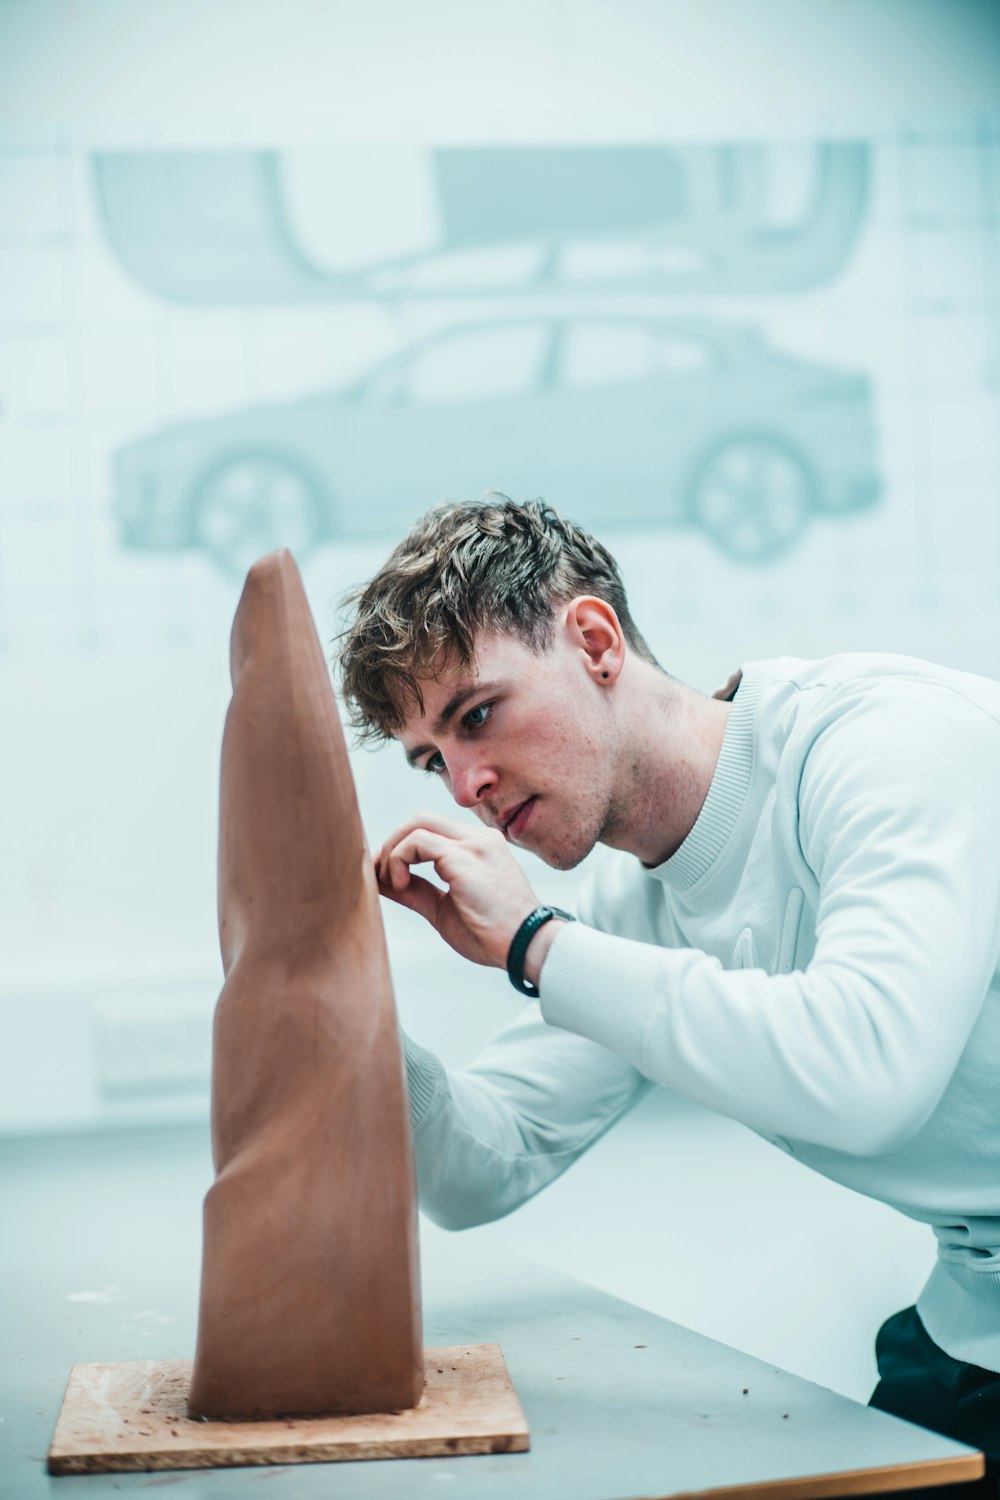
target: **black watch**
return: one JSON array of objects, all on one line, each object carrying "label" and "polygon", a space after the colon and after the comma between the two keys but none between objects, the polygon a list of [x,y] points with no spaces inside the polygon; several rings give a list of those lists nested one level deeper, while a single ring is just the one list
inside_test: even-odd
[{"label": "black watch", "polygon": [[568,921],[576,920],[572,914],[554,906],[540,905],[531,912],[520,925],[511,941],[506,962],[507,973],[513,986],[519,993],[531,997],[538,997],[539,989],[524,976],[524,960],[531,941],[537,931],[550,920],[558,918]]}]

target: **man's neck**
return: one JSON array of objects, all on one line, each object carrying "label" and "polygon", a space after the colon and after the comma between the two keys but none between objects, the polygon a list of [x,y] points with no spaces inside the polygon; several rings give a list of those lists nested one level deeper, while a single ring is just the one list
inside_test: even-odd
[{"label": "man's neck", "polygon": [[630,685],[621,784],[602,842],[636,855],[643,863],[653,868],[674,854],[688,836],[702,809],[715,773],[732,705],[700,694],[642,662]]}]

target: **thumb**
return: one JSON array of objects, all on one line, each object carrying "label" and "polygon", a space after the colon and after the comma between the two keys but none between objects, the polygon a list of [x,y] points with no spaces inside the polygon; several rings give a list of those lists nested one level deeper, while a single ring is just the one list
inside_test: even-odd
[{"label": "thumb", "polygon": [[395,889],[387,884],[379,884],[380,893],[385,897],[403,906],[415,911],[436,927],[440,900],[448,894],[426,878],[412,874],[408,883],[403,889]]}]

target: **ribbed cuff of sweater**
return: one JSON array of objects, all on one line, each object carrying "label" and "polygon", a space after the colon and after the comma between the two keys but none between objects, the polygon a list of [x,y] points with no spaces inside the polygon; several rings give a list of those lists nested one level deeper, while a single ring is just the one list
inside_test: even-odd
[{"label": "ribbed cuff of sweater", "polygon": [[410,1104],[411,1126],[415,1131],[429,1113],[440,1088],[446,1077],[445,1070],[439,1059],[431,1052],[412,1041],[405,1032],[401,1032]]},{"label": "ribbed cuff of sweater", "polygon": [[645,952],[645,945],[603,933],[581,923],[567,924],[553,941],[542,968],[539,986],[539,1002],[544,1021],[588,1038],[620,1054],[640,1068],[643,1043],[650,1017],[648,962],[663,958],[654,947]]}]

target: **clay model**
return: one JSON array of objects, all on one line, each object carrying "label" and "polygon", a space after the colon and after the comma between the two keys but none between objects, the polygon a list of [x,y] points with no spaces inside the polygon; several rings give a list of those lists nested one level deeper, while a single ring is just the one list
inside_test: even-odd
[{"label": "clay model", "polygon": [[251,568],[236,614],[231,641],[232,696],[222,747],[219,860],[219,926],[225,981],[215,1014],[212,1090],[212,1137],[216,1180],[205,1198],[203,1264],[197,1349],[188,1401],[190,1414],[229,1419],[395,1411],[418,1404],[424,1384],[415,1184],[405,1080],[375,877],[363,834],[348,756],[324,657],[294,559],[283,550],[266,556]]}]

